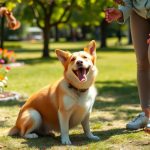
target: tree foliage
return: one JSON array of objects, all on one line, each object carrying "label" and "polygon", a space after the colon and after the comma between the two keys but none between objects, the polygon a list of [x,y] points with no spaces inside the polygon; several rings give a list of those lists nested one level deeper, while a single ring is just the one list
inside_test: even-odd
[{"label": "tree foliage", "polygon": [[77,26],[80,25],[82,26],[85,25],[91,26],[90,25],[102,27],[101,29],[107,29],[103,26],[106,26],[104,18],[105,16],[104,12],[105,8],[114,6],[115,5],[113,0],[25,0],[27,1],[19,0],[0,0],[0,2],[6,3],[7,7],[11,10],[16,7],[18,3],[22,4],[18,7],[17,6],[17,11],[20,15],[22,20],[23,18],[31,23],[34,19],[34,21],[38,27],[42,29],[43,33],[44,42],[43,45],[43,57],[48,57],[49,55],[49,49],[48,45],[49,41],[49,32],[52,27],[56,27],[61,24],[66,24],[69,20],[69,24]]},{"label": "tree foliage", "polygon": [[81,24],[84,25],[82,24],[89,25],[100,25],[101,21],[103,20],[105,16],[104,12],[105,8],[110,7],[112,7],[114,5],[113,0],[87,0],[89,1],[85,0],[81,0],[83,1],[77,1],[77,6],[75,10],[74,9],[73,14],[71,18],[71,22],[74,23],[81,25]]}]

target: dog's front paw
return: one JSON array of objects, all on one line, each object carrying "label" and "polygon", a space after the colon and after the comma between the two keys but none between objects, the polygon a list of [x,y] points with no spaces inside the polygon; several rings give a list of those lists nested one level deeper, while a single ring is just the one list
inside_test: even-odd
[{"label": "dog's front paw", "polygon": [[61,143],[65,145],[71,145],[71,141],[70,141],[69,137],[62,137],[61,139]]},{"label": "dog's front paw", "polygon": [[91,133],[92,134],[88,134],[87,137],[92,140],[96,140],[97,141],[101,139],[99,137],[94,135]]},{"label": "dog's front paw", "polygon": [[38,138],[38,135],[35,133],[30,133],[25,135],[24,134],[24,138],[31,139]]}]

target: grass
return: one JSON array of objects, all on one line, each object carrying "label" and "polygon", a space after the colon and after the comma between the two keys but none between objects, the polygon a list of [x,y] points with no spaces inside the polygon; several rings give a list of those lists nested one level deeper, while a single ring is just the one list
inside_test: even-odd
[{"label": "grass", "polygon": [[[150,147],[149,136],[141,130],[137,131],[127,131],[125,128],[125,124],[134,116],[141,111],[139,103],[136,82],[136,70],[135,57],[132,46],[125,46],[127,45],[113,47],[113,43],[115,43],[115,39],[109,39],[108,42],[111,48],[105,49],[97,49],[97,65],[99,72],[95,84],[98,90],[98,95],[90,119],[91,129],[96,135],[100,136],[101,140],[97,142],[91,141],[84,137],[82,129],[80,125],[74,129],[70,131],[70,137],[73,144],[72,146],[64,146],[60,144],[60,136],[56,134],[56,138],[48,137],[41,137],[38,139],[25,139],[18,137],[13,138],[6,136],[7,131],[14,125],[17,115],[21,106],[25,101],[23,98],[18,101],[4,102],[0,102],[0,149],[12,149],[10,150],[21,149],[25,150],[32,149],[54,149],[52,150],[61,149],[80,149],[85,150],[90,149],[94,150],[101,149],[99,150],[108,149],[143,149],[148,150]],[[40,49],[42,48],[41,43],[31,42],[6,42],[5,48],[11,48],[15,50],[17,54],[18,61],[24,61],[25,65],[23,67],[13,68],[9,74],[9,85],[7,89],[19,92],[24,95],[30,95],[42,87],[50,83],[51,84],[62,76],[63,69],[61,63],[57,59],[53,50],[57,48],[73,50],[80,50],[89,42],[65,43],[53,43],[50,45],[52,50],[50,59],[40,59],[41,53]],[[125,44],[126,40],[122,42]]]}]

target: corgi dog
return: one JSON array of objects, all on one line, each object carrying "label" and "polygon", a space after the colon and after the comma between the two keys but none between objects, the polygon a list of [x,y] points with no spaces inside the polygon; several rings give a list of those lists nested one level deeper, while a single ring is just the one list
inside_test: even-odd
[{"label": "corgi dog", "polygon": [[31,96],[22,107],[19,113],[15,126],[9,131],[8,135],[12,136],[17,134],[25,138],[38,138],[39,134],[46,135],[52,133],[53,131],[60,132],[61,136],[61,143],[69,145],[71,142],[69,136],[69,129],[74,127],[79,124],[81,124],[84,132],[86,136],[90,139],[95,140],[99,140],[99,137],[92,134],[90,130],[89,121],[89,116],[92,110],[92,107],[94,103],[97,92],[93,84],[97,73],[97,69],[95,65],[96,61],[96,44],[93,39],[84,50],[85,51],[81,51],[72,53],[57,49],[55,51],[58,58],[62,64],[64,68],[64,76],[58,81],[51,86],[47,86]]}]

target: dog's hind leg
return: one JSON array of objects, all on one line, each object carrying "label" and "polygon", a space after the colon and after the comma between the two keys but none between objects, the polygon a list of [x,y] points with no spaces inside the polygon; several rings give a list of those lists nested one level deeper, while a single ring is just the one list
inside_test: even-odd
[{"label": "dog's hind leg", "polygon": [[36,130],[38,130],[41,125],[42,121],[41,115],[40,114],[37,110],[33,109],[29,109],[29,110],[24,111],[21,116],[20,121],[21,122],[20,129],[21,136],[25,138],[38,138],[38,135],[36,133],[32,133]]}]

